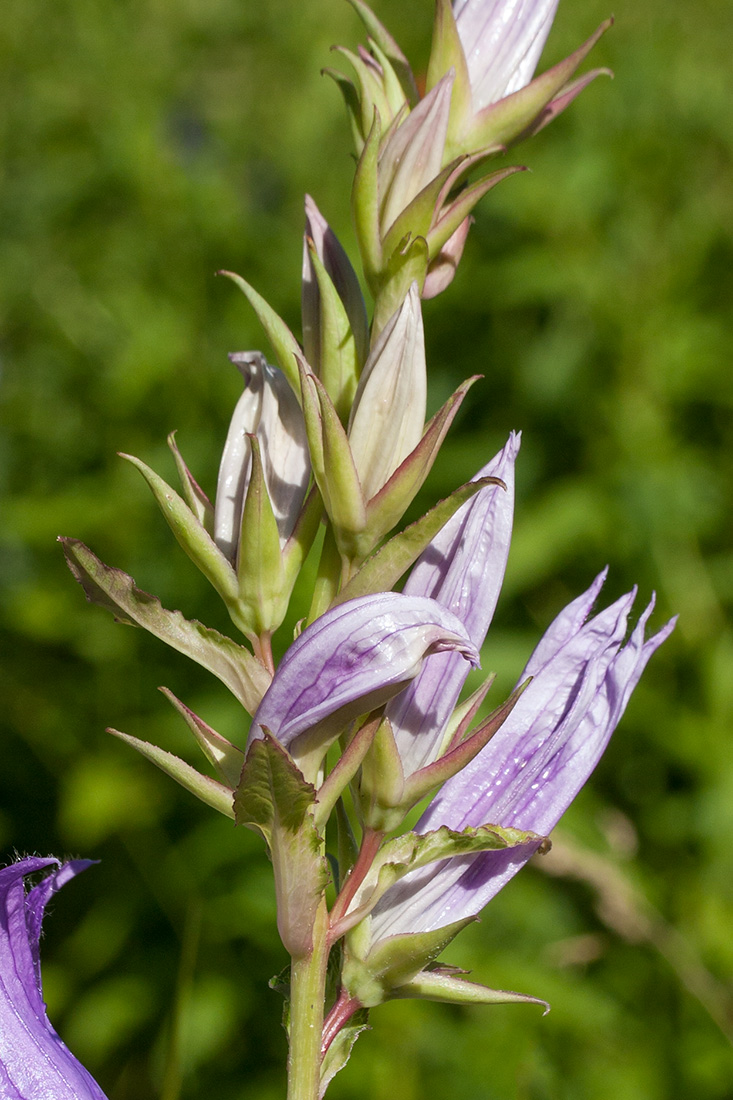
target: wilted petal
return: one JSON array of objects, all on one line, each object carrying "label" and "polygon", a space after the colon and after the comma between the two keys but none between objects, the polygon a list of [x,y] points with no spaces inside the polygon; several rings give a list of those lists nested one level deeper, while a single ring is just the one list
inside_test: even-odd
[{"label": "wilted petal", "polygon": [[[519,680],[535,674],[509,717],[486,747],[464,770],[447,782],[415,828],[421,833],[444,824],[455,830],[489,822],[544,834],[550,832],[595,768],[651,655],[673,630],[674,619],[646,641],[643,633],[654,603],[647,607],[626,645],[621,647],[634,592],[624,597],[582,626],[582,618],[603,577],[559,615],[540,643]],[[387,893],[374,913],[373,936],[377,938],[407,932],[431,930],[478,913],[532,855],[536,845],[449,861],[409,876]]]},{"label": "wilted petal", "polygon": [[[520,443],[520,436],[513,432],[503,450],[478,472],[476,477],[494,476],[502,479],[507,487],[489,485],[458,511],[439,533],[415,565],[403,589],[406,594],[430,597],[451,611],[462,621],[473,644],[480,650],[492,619],[504,577],[512,530],[514,497],[514,466]],[[406,776],[433,761],[438,753],[445,728],[454,709],[468,672],[466,664],[451,653],[432,656],[415,682],[390,704],[386,714],[390,718]]]},{"label": "wilted petal", "polygon": [[555,15],[559,0],[455,0],[453,7],[458,31],[465,53],[470,78],[474,112],[526,86],[532,78]]},{"label": "wilted petal", "polygon": [[350,720],[384,703],[418,674],[427,655],[445,650],[458,651],[460,661],[478,662],[478,655],[458,618],[431,599],[387,592],[345,602],[317,619],[288,649],[254,718],[249,741],[260,735],[263,725],[297,757],[299,735],[309,732],[319,745],[326,745]]},{"label": "wilted petal", "polygon": [[365,365],[356,394],[350,420],[349,441],[365,499],[370,501],[388,480],[391,475],[418,444],[423,434],[426,412],[427,382],[423,324],[417,283],[413,283],[400,308],[387,323]]},{"label": "wilted petal", "polygon": [[[57,859],[29,857],[0,870],[0,1096],[5,1100],[105,1100],[103,1092],[86,1070],[74,1057],[50,1024],[43,999],[40,973],[39,942],[44,909],[51,896],[75,875],[89,866],[89,861],[73,861],[60,867]],[[24,876],[50,866],[58,868],[25,895]]]},{"label": "wilted petal", "polygon": [[249,482],[252,462],[249,435],[256,435],[261,444],[265,479],[283,545],[291,534],[304,500],[310,473],[305,426],[298,402],[282,371],[268,364],[260,352],[231,353],[230,358],[242,373],[245,383],[245,390],[234,410],[221,460],[215,507],[214,538],[221,550],[236,564],[244,500]]}]

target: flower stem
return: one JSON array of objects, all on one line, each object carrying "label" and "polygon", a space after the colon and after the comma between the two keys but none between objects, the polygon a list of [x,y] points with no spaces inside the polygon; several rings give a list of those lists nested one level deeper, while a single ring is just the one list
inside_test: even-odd
[{"label": "flower stem", "polygon": [[293,959],[291,966],[291,988],[287,1100],[318,1100],[320,1085],[320,1065],[327,965],[329,949],[328,944],[328,915],[325,899],[319,907],[313,930],[313,948],[309,955]]}]

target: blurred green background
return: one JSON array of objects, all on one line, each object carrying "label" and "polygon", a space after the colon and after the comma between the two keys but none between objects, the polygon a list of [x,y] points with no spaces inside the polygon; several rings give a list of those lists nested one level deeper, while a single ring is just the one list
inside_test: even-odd
[{"label": "blurred green background", "polygon": [[[339,0],[5,0],[0,34],[2,105],[0,413],[2,707],[0,849],[5,860],[16,851],[82,855],[102,860],[56,900],[44,943],[46,993],[57,1028],[114,1100],[172,1100],[178,1089],[171,1051],[179,1043],[182,1098],[267,1100],[285,1095],[280,998],[265,983],[286,963],[275,932],[270,870],[257,839],[218,817],[103,732],[108,724],[196,759],[184,726],[155,689],[164,683],[224,733],[241,738],[240,720],[224,688],[162,645],[87,606],[53,539],[75,534],[169,605],[226,630],[225,614],[169,533],[140,477],[115,452],[133,452],[172,478],[165,436],[173,427],[189,464],[210,491],[239,381],[225,353],[262,346],[263,338],[244,298],[214,271],[241,271],[297,330],[303,193],[309,190],[350,250],[350,143],[338,91],[319,74],[333,42],[355,45],[362,35],[353,10]],[[335,1100],[425,1100],[457,1096],[465,1100],[727,1100],[733,1093],[733,640],[727,614],[733,593],[731,526],[733,222],[730,73],[733,9],[728,0],[617,0],[616,23],[592,57],[617,73],[592,85],[562,118],[511,157],[533,168],[484,198],[455,284],[425,308],[433,409],[466,374],[481,371],[422,501],[426,505],[471,473],[521,427],[516,534],[504,594],[483,660],[508,686],[551,617],[609,562],[608,601],[638,582],[643,600],[658,592],[657,625],[679,611],[678,631],[653,661],[600,768],[564,822],[559,855],[523,872],[445,956],[492,986],[530,991],[554,1004],[546,1019],[532,1006],[468,1010],[405,1002],[383,1007],[329,1094]],[[541,67],[565,56],[610,13],[606,0],[563,0]],[[418,68],[427,61],[431,0],[374,3]]]}]

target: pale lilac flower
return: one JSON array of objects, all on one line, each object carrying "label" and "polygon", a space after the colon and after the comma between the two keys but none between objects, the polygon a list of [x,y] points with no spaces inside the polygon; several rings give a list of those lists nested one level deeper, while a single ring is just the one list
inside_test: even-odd
[{"label": "pale lilac flower", "polygon": [[474,111],[478,111],[523,88],[531,81],[554,19],[559,0],[454,0],[453,9],[457,27],[466,58],[471,87]]},{"label": "pale lilac flower", "polygon": [[[489,823],[548,835],[593,771],[622,715],[649,658],[674,628],[674,619],[645,641],[645,626],[653,608],[653,600],[641,616],[627,643],[623,643],[635,592],[627,594],[593,618],[585,621],[605,579],[604,571],[587,591],[562,611],[540,641],[518,682],[533,678],[503,725],[473,761],[446,783],[415,827],[420,834],[445,826],[456,831]],[[447,860],[406,876],[386,893],[372,914],[372,942],[397,934],[428,932],[477,914],[533,855],[538,843]]]},{"label": "pale lilac flower", "polygon": [[279,530],[281,548],[292,533],[305,497],[310,474],[310,467],[304,421],[298,402],[282,371],[268,364],[261,352],[235,352],[229,356],[244,377],[245,389],[233,413],[220,465],[215,506],[214,540],[235,567],[244,505],[252,467],[250,436],[255,434],[261,445],[264,477]]},{"label": "pale lilac flower", "polygon": [[[29,857],[0,870],[0,1097],[4,1100],[105,1100],[104,1094],[85,1068],[77,1061],[50,1024],[43,999],[40,973],[39,942],[44,909],[51,896],[73,877],[90,865],[88,861],[76,860],[61,866],[57,859]],[[50,866],[58,868],[25,894],[24,877]]]},{"label": "pale lilac flower", "polygon": [[435,601],[424,597],[393,593],[379,593],[344,602],[315,620],[288,649],[254,717],[248,743],[262,735],[263,726],[298,758],[305,749],[324,750],[352,719],[383,704],[419,674],[426,656],[449,650],[456,653],[460,662],[478,664],[478,654],[458,617]]},{"label": "pale lilac flower", "polygon": [[[482,490],[453,516],[418,560],[403,588],[406,595],[430,597],[449,609],[462,621],[473,644],[480,650],[491,622],[504,578],[512,530],[514,498],[514,466],[520,443],[520,435],[512,433],[505,447],[475,477],[499,477],[506,486],[490,485]],[[470,669],[465,662],[449,652],[430,658],[417,680],[388,706],[387,710],[406,777],[434,761],[439,753],[444,733]]]}]

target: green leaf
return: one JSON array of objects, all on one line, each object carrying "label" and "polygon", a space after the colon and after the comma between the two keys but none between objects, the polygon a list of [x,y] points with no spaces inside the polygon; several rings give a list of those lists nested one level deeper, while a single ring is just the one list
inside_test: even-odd
[{"label": "green leaf", "polygon": [[322,1060],[319,1099],[322,1100],[328,1086],[337,1073],[347,1064],[356,1041],[363,1032],[370,1029],[368,1023],[368,1013],[367,1009],[361,1009],[352,1018],[352,1022],[341,1029],[331,1043]]},{"label": "green leaf", "polygon": [[306,781],[286,749],[265,730],[264,737],[253,742],[249,749],[234,800],[235,821],[260,833],[266,840],[273,864],[277,900],[278,928],[283,943],[293,958],[302,958],[312,950],[312,930],[317,910],[329,879],[327,862],[323,853],[323,844],[313,821],[312,811],[316,798],[315,787]]},{"label": "green leaf", "polygon": [[180,496],[158,475],[142,461],[133,456],[121,453],[121,457],[136,467],[147,482],[164,517],[181,547],[218,592],[229,609],[236,609],[238,595],[236,574],[228,560],[204,528],[199,520]]},{"label": "green leaf", "polygon": [[87,599],[111,612],[118,621],[143,628],[214,674],[228,687],[250,715],[254,714],[271,680],[271,674],[248,650],[226,637],[194,620],[189,621],[178,611],[170,611],[162,607],[158,599],[138,588],[132,577],[120,570],[106,566],[79,540],[60,537],[70,570],[84,590]]},{"label": "green leaf", "polygon": [[200,773],[190,765],[176,756],[156,746],[111,728],[106,731],[130,745],[196,797],[229,818],[235,818],[232,803],[232,789],[217,781]]}]

